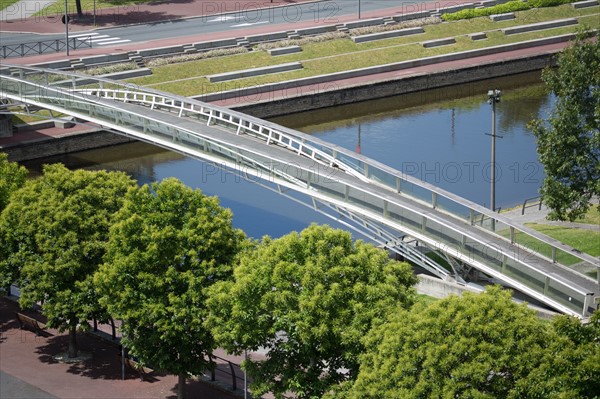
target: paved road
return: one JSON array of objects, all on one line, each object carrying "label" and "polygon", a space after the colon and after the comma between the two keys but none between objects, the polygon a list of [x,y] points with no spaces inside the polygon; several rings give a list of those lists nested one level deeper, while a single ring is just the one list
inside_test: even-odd
[{"label": "paved road", "polygon": [[0,370],[0,397],[4,399],[58,399],[58,398],[22,380]]},{"label": "paved road", "polygon": [[[123,7],[115,9],[111,12],[103,10],[97,19],[104,26],[126,24],[100,30],[102,37],[94,42],[101,47],[116,42],[133,44],[163,39],[176,38],[195,35],[210,35],[227,33],[227,37],[238,37],[246,35],[249,29],[259,28],[263,31],[289,30],[298,27],[336,24],[350,19],[359,19],[359,3],[361,18],[366,18],[385,10],[384,15],[393,15],[408,11],[415,11],[421,7],[418,3],[402,1],[384,0],[321,0],[316,1],[296,0],[291,5],[281,6],[282,1],[273,3],[244,1],[236,2],[227,2],[191,1],[197,5],[190,9],[190,4],[174,2],[161,4],[165,6],[170,5],[172,10],[159,9],[151,5],[137,6],[133,9]],[[50,17],[41,19],[35,24],[28,20],[4,20],[1,27],[3,44],[8,45],[45,40],[61,39],[65,37],[65,27]],[[84,32],[92,32],[91,16],[84,20],[70,24],[71,30],[77,30],[78,34]],[[135,24],[128,24],[139,20],[151,21],[147,23]],[[419,3],[433,3],[433,0],[424,0]],[[443,6],[444,2],[438,2],[439,6]]]}]

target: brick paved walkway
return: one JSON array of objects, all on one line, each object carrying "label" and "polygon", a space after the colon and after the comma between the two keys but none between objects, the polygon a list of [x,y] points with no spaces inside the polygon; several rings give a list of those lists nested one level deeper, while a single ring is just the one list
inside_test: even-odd
[{"label": "brick paved walkway", "polygon": [[[15,314],[19,305],[2,297],[0,301],[0,380],[2,399],[56,398],[67,399],[123,399],[127,398],[152,399],[176,398],[177,377],[156,372],[151,373],[145,381],[141,381],[137,374],[127,369],[125,381],[121,379],[121,366],[116,346],[82,335],[78,337],[80,350],[92,354],[91,359],[73,364],[60,363],[53,359],[54,355],[64,352],[67,345],[67,335],[51,329],[46,336],[37,336],[32,332],[19,329]],[[204,382],[188,381],[186,388],[188,398],[231,399],[237,397]],[[44,319],[39,315],[29,313],[40,321]]]}]

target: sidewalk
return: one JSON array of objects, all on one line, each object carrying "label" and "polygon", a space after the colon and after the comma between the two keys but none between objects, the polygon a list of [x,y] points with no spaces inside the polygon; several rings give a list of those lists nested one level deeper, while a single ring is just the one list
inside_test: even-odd
[{"label": "sidewalk", "polygon": [[[70,31],[81,31],[109,27],[143,23],[158,22],[163,23],[179,19],[233,12],[243,12],[252,13],[259,9],[269,8],[308,2],[322,1],[324,0],[262,0],[258,1],[244,0],[222,0],[218,1],[204,0],[160,0],[141,4],[125,5],[99,9],[95,10],[95,27],[93,2],[82,0],[84,18],[76,20],[76,8],[69,9],[69,14],[74,20],[68,24]],[[49,6],[42,15],[35,16],[31,15],[39,12],[44,7],[37,3],[27,5],[28,0],[24,0],[7,7],[0,15],[1,31],[10,32],[51,33],[61,33],[65,31],[65,27],[62,21],[63,13],[58,14],[55,7]]]},{"label": "sidewalk", "polygon": [[[550,225],[587,230],[596,232],[600,232],[600,225],[563,221],[554,221],[546,219],[550,211],[550,210],[543,202],[540,207],[538,202],[534,201],[523,210],[521,206],[502,212],[501,215],[522,224],[530,223]],[[592,203],[598,204],[598,200],[592,200]]]},{"label": "sidewalk", "polygon": [[[314,3],[314,18],[308,21],[298,22],[294,21],[293,12],[289,11],[289,22],[281,24],[268,23],[247,27],[241,30],[206,33],[182,37],[149,41],[141,43],[122,43],[72,51],[69,58],[64,52],[45,54],[20,58],[10,58],[1,62],[11,64],[28,65],[60,60],[154,48],[240,37],[319,26],[340,24],[358,20],[358,15],[338,15],[336,11],[326,7],[332,0],[265,0],[256,1],[248,0],[172,0],[132,6],[123,6],[97,10],[96,26],[93,25],[92,12],[89,7],[84,10],[86,16],[85,20],[69,23],[69,31],[74,32],[85,32],[117,26],[144,23],[156,23],[156,30],[182,19],[200,17],[197,23],[229,23],[211,21],[210,15],[225,13],[237,13],[237,17],[250,22],[255,19],[257,12],[273,14],[282,6],[303,3]],[[65,26],[61,21],[62,15],[51,15],[0,21],[0,32],[27,32],[43,34],[60,34],[65,32]],[[446,6],[469,2],[469,0],[443,0],[438,2],[418,3],[399,1],[390,1],[390,8],[361,13],[361,19],[385,17],[404,13],[435,9]]]},{"label": "sidewalk", "polygon": [[[64,399],[155,399],[176,398],[177,388],[177,377],[156,372],[151,373],[145,381],[141,381],[138,374],[126,369],[126,380],[121,380],[121,364],[115,346],[83,335],[78,336],[79,350],[92,355],[89,360],[71,364],[57,362],[53,356],[65,351],[67,344],[67,334],[50,329],[48,336],[38,336],[27,330],[20,330],[14,313],[19,311],[18,305],[4,298],[0,298],[0,384],[1,388],[0,395],[3,399],[59,398]],[[207,383],[188,380],[186,390],[189,398],[228,399],[240,397],[216,388]],[[37,319],[42,320],[40,315],[23,312],[29,314]]]}]

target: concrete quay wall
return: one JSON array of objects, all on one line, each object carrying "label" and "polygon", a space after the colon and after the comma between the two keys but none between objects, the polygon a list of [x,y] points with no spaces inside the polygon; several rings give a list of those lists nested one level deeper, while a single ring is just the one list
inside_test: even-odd
[{"label": "concrete quay wall", "polygon": [[90,130],[58,137],[21,143],[4,147],[0,147],[0,152],[4,152],[8,154],[9,160],[17,162],[43,158],[71,153],[132,142],[134,139],[106,131],[102,130]]},{"label": "concrete quay wall", "polygon": [[[274,117],[299,112],[375,99],[461,84],[465,84],[481,80],[539,70],[554,63],[555,54],[550,53],[541,55],[498,61],[466,67],[418,74],[402,78],[343,88],[337,87],[336,82],[329,82],[324,85],[315,85],[311,87],[294,88],[286,92],[276,91],[257,94],[253,102],[237,106],[232,104],[231,108],[261,118]],[[66,129],[65,136],[4,147],[0,151],[8,153],[11,160],[18,161],[41,158],[108,146],[133,141],[129,138],[105,131],[98,131],[69,134]]]},{"label": "concrete quay wall", "polygon": [[255,102],[229,106],[234,109],[261,118],[275,117],[299,112],[381,98],[467,83],[493,78],[540,70],[547,66],[555,64],[555,53],[545,54],[493,62],[461,68],[419,74],[397,79],[350,87],[338,88],[335,81],[306,88],[304,93],[298,88],[293,88],[285,92],[279,91],[272,93],[267,92],[258,94],[253,98]]}]

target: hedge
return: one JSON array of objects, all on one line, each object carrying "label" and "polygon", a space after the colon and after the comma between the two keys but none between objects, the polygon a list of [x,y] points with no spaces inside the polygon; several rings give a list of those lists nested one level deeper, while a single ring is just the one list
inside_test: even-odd
[{"label": "hedge", "polygon": [[440,17],[445,21],[454,21],[459,20],[505,13],[525,10],[534,8],[550,7],[570,3],[574,0],[529,0],[527,3],[520,0],[516,0],[490,7],[477,9],[467,9],[452,13],[445,13]]}]

